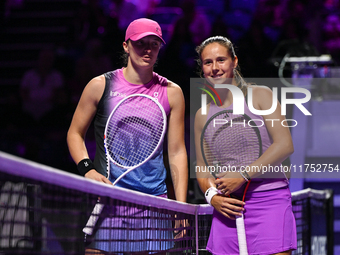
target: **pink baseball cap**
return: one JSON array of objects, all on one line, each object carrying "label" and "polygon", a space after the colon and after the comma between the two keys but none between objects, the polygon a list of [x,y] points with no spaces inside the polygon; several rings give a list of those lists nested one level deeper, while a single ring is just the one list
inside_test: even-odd
[{"label": "pink baseball cap", "polygon": [[162,37],[162,31],[160,26],[157,22],[150,19],[144,18],[139,18],[141,19],[137,19],[130,23],[126,31],[125,40],[126,41],[129,39],[133,41],[136,41],[146,36],[153,35],[154,35],[161,39],[164,44],[165,44],[165,42]]}]

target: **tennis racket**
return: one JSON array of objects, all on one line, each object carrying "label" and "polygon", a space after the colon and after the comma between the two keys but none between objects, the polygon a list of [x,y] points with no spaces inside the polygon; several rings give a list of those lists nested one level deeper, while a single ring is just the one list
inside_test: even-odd
[{"label": "tennis racket", "polygon": [[[158,150],[163,140],[166,129],[166,115],[164,110],[160,103],[150,96],[142,94],[134,94],[126,97],[118,103],[109,116],[106,125],[104,133],[104,143],[106,154],[109,175],[111,163],[115,165],[121,172],[118,178],[114,181],[113,185],[116,185],[125,175],[147,162]],[[83,232],[91,236],[100,214],[104,208],[104,204],[98,202],[95,206]]]},{"label": "tennis racket", "polygon": [[[249,165],[258,159],[262,153],[262,143],[260,133],[258,128],[252,119],[247,115],[233,114],[233,110],[224,110],[215,114],[208,120],[203,128],[200,141],[202,156],[206,165],[214,177],[217,178],[216,172],[222,171],[240,171],[241,168]],[[238,237],[239,249],[241,255],[245,255],[248,254],[247,247],[244,223],[243,212],[241,216],[236,216],[236,224]],[[244,188],[242,199],[243,202],[250,183],[250,181],[248,181]]]}]

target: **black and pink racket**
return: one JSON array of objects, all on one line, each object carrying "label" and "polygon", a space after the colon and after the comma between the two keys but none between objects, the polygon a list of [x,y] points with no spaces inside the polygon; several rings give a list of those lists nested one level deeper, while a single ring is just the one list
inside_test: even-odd
[{"label": "black and pink racket", "polygon": [[[217,179],[218,170],[227,172],[228,171],[239,171],[257,160],[262,155],[262,143],[259,129],[252,119],[247,115],[233,114],[233,110],[223,110],[213,115],[207,122],[202,130],[201,139],[201,150],[204,161],[209,170],[215,170],[210,173]],[[236,222],[240,254],[244,255],[248,254],[245,231],[243,213],[242,216],[236,216]],[[245,187],[243,192],[242,201],[244,201],[245,195],[250,183],[250,180]]]}]

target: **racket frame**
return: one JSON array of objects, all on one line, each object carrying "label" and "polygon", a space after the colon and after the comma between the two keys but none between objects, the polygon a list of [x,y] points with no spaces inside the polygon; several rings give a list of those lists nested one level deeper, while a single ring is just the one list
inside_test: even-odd
[{"label": "racket frame", "polygon": [[[122,175],[117,178],[113,184],[114,185],[120,181],[124,176],[136,168],[137,168],[147,162],[155,153],[159,148],[160,144],[161,145],[166,132],[167,118],[165,111],[161,104],[157,100],[150,96],[145,94],[134,94],[127,96],[120,101],[114,108],[111,112],[107,120],[107,121],[104,132],[104,146],[106,154],[107,160],[107,173],[109,178],[110,172],[110,160],[116,165],[122,168],[126,169],[126,170]],[[162,134],[159,140],[157,145],[154,150],[148,157],[138,164],[131,167],[127,167],[120,164],[111,158],[109,152],[108,154],[107,141],[107,136],[108,128],[110,120],[120,105],[124,103],[127,100],[133,97],[144,97],[149,99],[153,101],[158,106],[162,113],[163,120],[163,125]]]},{"label": "racket frame", "polygon": [[[241,210],[241,216],[236,216],[236,225],[238,238],[239,248],[240,255],[248,255],[245,230],[244,220],[244,216]],[[229,117],[228,114],[233,114],[233,110],[224,110],[216,113],[209,118],[205,124],[202,130],[200,142],[201,149],[201,153],[206,166],[210,166],[204,153],[204,137],[205,131],[208,127],[211,121],[212,121],[218,116],[224,114]],[[259,145],[259,154],[258,159],[262,154],[262,141],[260,132],[254,121],[246,114],[234,114],[241,117],[242,117],[246,120],[248,125],[253,129],[258,139]],[[249,187],[251,181],[249,180],[245,186],[242,197],[242,201],[244,202],[246,193]],[[210,172],[215,179],[218,178],[214,172]],[[222,125],[233,125],[228,122]],[[225,128],[226,127],[221,127],[218,129]]]},{"label": "racket frame", "polygon": [[[114,108],[111,112],[107,120],[104,132],[104,146],[106,154],[107,161],[107,165],[108,177],[110,173],[110,158],[113,159],[109,155],[107,145],[107,140],[106,136],[109,122],[112,117],[120,105],[130,98],[135,97],[144,97],[149,99],[153,101],[159,108],[162,114],[163,120],[163,124],[162,133],[156,147],[153,151],[148,157],[138,164],[131,167],[125,167],[113,160],[111,161],[116,165],[127,170],[118,177],[111,186],[115,186],[119,180],[120,180],[127,174],[147,162],[158,150],[163,141],[164,136],[166,132],[167,121],[167,117],[164,109],[161,104],[157,100],[152,97],[148,95],[142,94],[132,94],[122,99]],[[95,226],[99,218],[99,216],[103,210],[105,205],[101,203],[99,199],[94,208],[91,214],[85,227],[83,228],[83,232],[87,235],[92,235]]]}]

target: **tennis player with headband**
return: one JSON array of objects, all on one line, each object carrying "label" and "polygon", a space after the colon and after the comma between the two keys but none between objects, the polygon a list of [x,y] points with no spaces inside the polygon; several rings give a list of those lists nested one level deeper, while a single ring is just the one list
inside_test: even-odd
[{"label": "tennis player with headband", "polygon": [[[67,140],[71,155],[78,167],[79,173],[88,178],[111,185],[117,177],[114,171],[107,173],[106,160],[104,145],[104,129],[109,114],[123,97],[133,94],[146,94],[156,98],[163,107],[168,117],[168,128],[167,132],[168,142],[168,154],[170,169],[175,191],[176,200],[186,202],[188,179],[187,156],[184,140],[184,118],[185,106],[183,93],[179,86],[154,72],[153,68],[163,41],[161,28],[158,23],[150,19],[143,18],[132,21],[126,31],[123,47],[127,60],[127,66],[104,74],[94,78],[86,85],[74,114],[68,133]],[[159,153],[143,165],[141,171],[136,170],[133,180],[128,174],[118,182],[116,186],[134,190],[157,196],[167,197],[167,190],[165,181],[166,177],[166,171],[163,161],[163,149],[159,149]],[[94,120],[96,151],[94,162],[90,161],[85,142],[85,135],[93,119]],[[110,247],[115,247],[115,243],[105,240],[101,242],[92,242],[86,250],[87,254],[103,254],[110,251]],[[110,229],[100,229],[94,235],[94,240],[108,238]],[[111,224],[111,218],[105,218],[101,225],[105,228]],[[138,241],[134,246],[138,247]]]},{"label": "tennis player with headband", "polygon": [[[277,173],[267,178],[260,172],[228,172],[219,174],[217,179],[213,178],[211,174],[208,178],[202,174],[198,175],[198,182],[202,191],[208,195],[208,201],[214,208],[212,225],[207,247],[212,254],[239,254],[238,242],[235,223],[235,215],[241,215],[239,211],[243,210],[247,243],[249,254],[290,254],[297,246],[295,219],[292,211],[290,191],[288,185],[288,180],[282,172]],[[239,87],[246,96],[247,87],[251,86],[253,91],[253,104],[256,110],[268,110],[272,104],[272,91],[267,87],[250,85],[246,84],[238,70],[238,60],[231,41],[221,36],[216,36],[207,39],[195,49],[199,56],[198,62],[204,77],[211,85],[218,84],[232,84]],[[269,124],[259,127],[262,143],[262,155],[249,166],[255,166],[259,169],[263,166],[277,166],[293,152],[293,145],[289,129],[280,125],[273,126]],[[225,109],[232,109],[233,99],[231,92],[227,89],[216,89],[222,101],[222,105],[215,105],[214,101],[207,105],[207,115],[202,115],[200,109],[196,112],[195,123],[195,138],[197,161],[197,166],[205,166],[200,147],[200,139],[203,127],[208,119],[216,113]],[[244,106],[246,114],[253,119],[278,119],[282,121],[285,117],[281,115],[279,106],[271,115],[259,116],[251,113],[245,100]],[[231,193],[242,193],[244,184],[251,179],[247,194],[246,192],[245,202],[229,197]],[[263,122],[267,124],[268,120]]]}]

